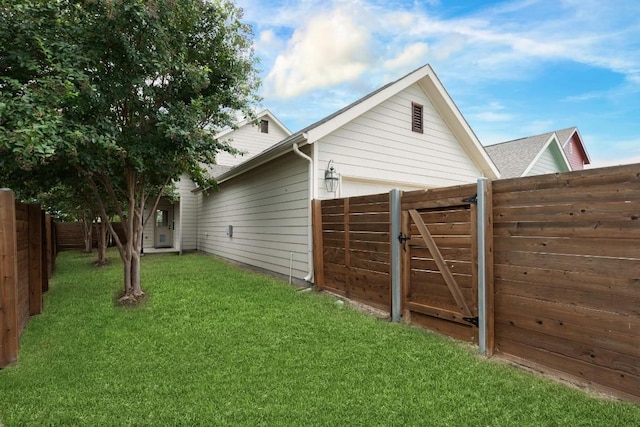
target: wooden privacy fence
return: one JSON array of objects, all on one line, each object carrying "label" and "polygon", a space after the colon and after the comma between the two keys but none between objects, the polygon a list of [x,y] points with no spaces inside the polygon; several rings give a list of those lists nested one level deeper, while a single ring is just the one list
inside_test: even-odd
[{"label": "wooden privacy fence", "polygon": [[[71,250],[83,250],[85,247],[83,233],[83,222],[55,222],[56,236],[56,247],[58,251]],[[93,223],[92,226],[92,247],[94,248],[98,246],[98,238],[100,231],[100,224]],[[126,238],[122,224],[119,222],[112,223],[112,224],[116,232],[123,243],[126,242]]]},{"label": "wooden privacy fence", "polygon": [[571,379],[578,379],[640,401],[640,164],[496,181],[479,180],[477,184],[402,193],[395,190],[391,193],[334,200],[314,201],[315,282],[318,288],[331,291],[390,312],[395,321],[400,318],[457,338],[479,343],[480,351],[488,355],[496,353],[528,366]]},{"label": "wooden privacy fence", "polygon": [[16,202],[12,191],[0,188],[0,368],[17,362],[20,336],[30,316],[41,313],[42,309],[42,294],[48,290],[48,281],[52,273],[55,256],[51,222],[51,218],[37,205]]}]

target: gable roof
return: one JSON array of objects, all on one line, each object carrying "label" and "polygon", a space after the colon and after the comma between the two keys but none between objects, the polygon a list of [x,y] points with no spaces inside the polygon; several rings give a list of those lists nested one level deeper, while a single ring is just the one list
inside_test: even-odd
[{"label": "gable roof", "polygon": [[572,137],[575,135],[577,136],[577,146],[581,153],[585,165],[591,163],[591,161],[587,151],[582,138],[579,132],[577,127],[570,127],[568,128],[555,131],[558,137],[558,139],[562,147],[565,148],[570,142]]},{"label": "gable roof", "polygon": [[[286,135],[291,135],[292,132],[268,109],[264,109],[256,114],[256,119],[260,120],[264,119],[268,120],[276,125],[281,128]],[[237,129],[245,125],[249,124],[252,120],[245,118],[236,124],[236,128],[227,127],[214,136],[217,138],[221,138],[233,132]]]},{"label": "gable roof", "polygon": [[548,147],[552,144],[556,144],[568,169],[571,170],[568,159],[559,143],[559,139],[555,131],[532,136],[504,142],[485,147],[487,152],[500,171],[502,178],[509,178],[525,176]]},{"label": "gable roof", "polygon": [[468,155],[484,176],[491,178],[499,177],[500,173],[453,101],[431,67],[427,64],[363,97],[349,105],[297,132],[266,150],[218,177],[219,183],[230,179],[293,150],[293,144],[305,145],[312,144],[403,90],[417,82],[428,96]]}]

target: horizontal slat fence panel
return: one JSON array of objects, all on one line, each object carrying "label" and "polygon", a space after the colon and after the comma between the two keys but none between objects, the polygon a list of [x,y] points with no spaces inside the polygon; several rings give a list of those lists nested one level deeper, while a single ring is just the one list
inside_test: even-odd
[{"label": "horizontal slat fence panel", "polygon": [[316,266],[316,285],[320,288],[372,306],[390,312],[391,308],[390,261],[390,230],[389,193],[319,201],[314,204],[314,231],[316,238],[322,241],[322,248],[316,248],[321,254],[315,254],[316,265],[320,259],[322,264]]},{"label": "horizontal slat fence panel", "polygon": [[[55,223],[57,251],[72,250],[85,250],[82,226],[83,226],[81,222],[68,222],[64,223]],[[98,246],[98,235],[100,231],[100,224],[93,224],[92,229],[92,247],[94,248]],[[114,229],[123,243],[126,242],[123,225],[119,222],[112,223]]]},{"label": "horizontal slat fence panel", "polygon": [[[640,400],[640,230],[640,164],[494,181],[490,185],[488,201],[490,215],[486,220],[491,245],[486,257],[492,259],[491,304],[487,312],[490,347],[503,356],[516,358],[518,362],[604,388],[634,400]],[[460,296],[468,302],[473,314],[477,309],[477,237],[476,208],[468,202],[476,190],[476,185],[461,185],[453,187],[406,192],[401,195],[402,233],[411,238],[402,245],[402,313],[410,322],[459,339],[475,341],[478,330],[464,320],[447,281],[454,280]],[[316,223],[316,272],[321,274],[320,287],[371,305],[388,309],[390,302],[389,264],[391,256],[389,202],[387,193],[354,198],[317,201]],[[419,215],[431,238],[425,238],[408,211]],[[441,255],[435,256],[428,247],[435,244]],[[444,261],[447,273],[438,270]]]},{"label": "horizontal slat fence panel", "polygon": [[640,398],[640,244],[640,164],[493,182],[495,305],[495,344],[498,352],[577,377],[587,382]]}]

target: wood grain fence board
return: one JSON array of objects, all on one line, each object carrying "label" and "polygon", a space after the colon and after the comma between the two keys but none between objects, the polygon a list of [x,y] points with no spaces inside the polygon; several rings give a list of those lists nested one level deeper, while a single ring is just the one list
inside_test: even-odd
[{"label": "wood grain fence board", "polygon": [[455,311],[447,310],[446,308],[438,307],[434,307],[429,305],[421,304],[413,301],[407,303],[407,308],[412,311],[418,313],[436,317],[441,319],[458,323],[462,324],[466,326],[469,324],[462,317],[459,312]]},{"label": "wood grain fence board", "polygon": [[[463,223],[442,223],[426,224],[428,227],[432,236],[441,235],[462,235],[470,237],[471,233],[471,225],[468,221]],[[411,235],[418,237],[420,233],[414,223],[411,227]]]},{"label": "wood grain fence board", "polygon": [[640,395],[640,378],[629,374],[624,375],[617,371],[605,368],[576,359],[540,349],[534,346],[529,346],[506,339],[502,339],[499,345],[499,351],[517,356],[540,365],[553,368],[569,374],[586,383],[600,385],[624,392],[636,397]]},{"label": "wood grain fence board", "polygon": [[579,202],[553,205],[535,206],[515,206],[507,205],[499,206],[494,209],[495,218],[496,222],[531,221],[549,220],[561,222],[569,222],[574,221],[578,222],[589,221],[625,221],[627,220],[638,221],[640,217],[640,201],[635,200],[620,202],[608,202],[599,203],[587,202]]},{"label": "wood grain fence board", "polygon": [[[410,191],[404,192],[402,199],[402,209],[406,210],[411,208],[422,202],[427,201],[447,200],[448,205],[443,203],[437,206],[451,206],[468,204],[461,201],[463,199],[472,196],[476,193],[476,184],[464,184],[460,185],[447,187]],[[452,199],[450,204],[448,199]],[[420,208],[416,207],[416,209],[422,209]]]},{"label": "wood grain fence board", "polygon": [[378,205],[386,205],[385,211],[386,209],[388,212],[389,193],[385,192],[386,193],[379,193],[370,195],[356,196],[348,198],[350,206],[352,206],[354,211],[358,211],[358,205],[367,205],[371,204]]},{"label": "wood grain fence board", "polygon": [[569,190],[562,188],[553,188],[541,190],[536,189],[532,190],[504,193],[494,192],[494,202],[496,207],[500,207],[505,205],[514,206],[538,206],[573,203],[603,203],[624,202],[637,200],[637,194],[640,187],[640,183],[617,183],[605,185],[592,186],[586,191],[582,189],[575,189]]},{"label": "wood grain fence board", "polygon": [[640,225],[637,221],[619,222],[597,222],[574,223],[576,222],[528,222],[496,223],[494,226],[494,236],[501,236],[526,237],[564,237],[571,238],[578,235],[582,238],[605,238],[628,239],[640,239]]},{"label": "wood grain fence board", "polygon": [[[47,236],[46,217],[46,213],[43,211],[41,211],[41,223],[40,227],[42,231],[42,242],[41,246],[42,250],[41,255],[41,269],[42,267],[41,281],[42,291],[43,293],[48,292],[49,286],[49,279],[48,274],[44,274],[48,271],[48,267],[47,263],[48,259],[48,251],[53,249],[57,245],[53,244],[51,248],[48,247],[50,239]],[[53,235],[51,241],[54,242]],[[51,257],[55,260],[55,255]]]},{"label": "wood grain fence board", "polygon": [[350,231],[353,232],[365,232],[384,233],[388,235],[389,231],[389,223],[372,223],[354,222],[356,223],[351,222],[351,216],[349,217]]},{"label": "wood grain fence board", "polygon": [[534,189],[561,188],[583,188],[587,189],[592,186],[597,185],[624,182],[640,182],[640,168],[637,163],[629,165],[617,166],[592,170],[587,169],[580,171],[574,171],[566,173],[550,174],[519,178],[497,180],[493,182],[494,193],[500,193],[511,192]]},{"label": "wood grain fence board", "polygon": [[[573,343],[577,343],[602,348],[632,357],[640,361],[640,350],[637,337],[635,343],[628,335],[624,335],[614,331],[608,331],[604,333],[600,330],[595,330],[576,324],[571,316],[549,316],[543,311],[538,314],[514,311],[501,311],[496,314],[497,322],[517,327],[523,330],[544,333],[557,339]],[[536,345],[535,337],[524,333],[520,340],[532,346]]]},{"label": "wood grain fence board", "polygon": [[457,339],[469,342],[477,342],[478,336],[478,329],[473,327],[469,323],[469,326],[432,316],[427,315],[417,312],[411,312],[411,320],[413,324],[420,326],[432,331]]},{"label": "wood grain fence board", "polygon": [[498,328],[501,337],[530,346],[534,344],[538,347],[544,350],[560,354],[586,362],[638,376],[640,376],[640,366],[636,357],[631,356],[606,349],[599,345],[595,345],[568,340],[557,336],[548,334],[543,331],[522,328],[517,324],[509,319],[502,317],[498,319]]},{"label": "wood grain fence board", "polygon": [[353,239],[350,243],[352,250],[360,251],[375,252],[389,256],[391,248],[390,242],[381,242],[359,241],[353,241]]},{"label": "wood grain fence board", "polygon": [[510,281],[498,278],[496,282],[497,293],[508,295],[519,296],[543,301],[556,302],[562,304],[573,305],[600,310],[613,310],[617,313],[626,316],[640,316],[640,293],[637,289],[633,292],[624,293],[604,292],[602,288],[595,290],[584,290],[581,283],[576,283],[571,287],[557,286],[554,282],[530,283]]},{"label": "wood grain fence board", "polygon": [[40,205],[31,204],[28,206],[29,226],[29,258],[28,262],[29,266],[29,315],[34,315],[42,313],[42,283],[41,278],[44,273],[42,263],[42,247],[44,234],[41,225],[41,210]]},{"label": "wood grain fence board", "polygon": [[[438,246],[441,253],[444,259],[448,261],[468,262],[472,262],[472,252],[471,248],[467,247],[447,248],[449,247]],[[423,247],[413,246],[412,257],[418,259],[433,259],[428,249]]]},{"label": "wood grain fence board", "polygon": [[[495,267],[496,282],[499,280],[523,283],[524,286],[530,285],[545,284],[559,288],[578,290],[617,295],[622,298],[632,298],[637,296],[640,285],[640,278],[618,278],[600,275],[592,275],[581,272],[563,271],[553,270],[542,268],[534,268],[519,266],[497,265]],[[502,288],[496,288],[496,292],[504,292]]]},{"label": "wood grain fence board", "polygon": [[14,195],[12,191],[5,189],[0,189],[0,368],[17,362],[19,343],[19,325],[17,308],[18,290],[17,282],[18,268],[16,234],[16,212]]},{"label": "wood grain fence board", "polygon": [[[418,270],[414,268],[410,272],[412,283],[414,284],[413,288],[418,288],[424,284],[428,285],[445,286],[446,288],[446,282],[438,270]],[[469,275],[455,275],[458,284],[461,289],[473,289],[472,277]]]},{"label": "wood grain fence board", "polygon": [[46,256],[47,256],[46,264],[47,266],[47,275],[49,279],[52,277],[55,263],[56,250],[55,247],[56,247],[54,237],[55,236],[57,237],[55,230],[55,225],[49,213],[45,213],[45,228],[47,252]]},{"label": "wood grain fence board", "polygon": [[[441,263],[446,264],[449,271],[456,277],[460,275],[467,276],[472,276],[472,263],[467,261],[448,261],[443,259]],[[432,271],[439,271],[440,266],[439,265],[438,260],[432,259],[424,259],[412,258],[412,269]]]},{"label": "wood grain fence board", "polygon": [[[426,305],[429,305],[435,308],[445,308],[452,311],[456,311],[462,316],[459,308],[450,293],[444,292],[448,289],[445,287],[434,285],[421,286],[413,287],[410,302],[414,302]],[[468,288],[461,290],[461,295],[470,301],[471,299],[472,290]],[[474,310],[478,307],[474,305],[470,304],[470,308]]]},{"label": "wood grain fence board", "polygon": [[16,202],[15,213],[16,211],[16,237],[18,264],[17,279],[18,303],[17,301],[19,335],[21,334],[29,319],[29,312],[30,306],[29,299],[30,293],[29,280],[30,276],[29,263],[29,207],[27,204]]},{"label": "wood grain fence board", "polygon": [[537,267],[542,265],[551,270],[568,271],[578,271],[589,274],[596,274],[622,278],[631,277],[640,279],[640,260],[627,258],[618,258],[598,257],[577,255],[555,254],[530,252],[508,251],[495,251],[495,263],[508,265],[530,267]]},{"label": "wood grain fence board", "polygon": [[385,264],[390,266],[390,255],[389,253],[370,251],[366,251],[356,250],[351,246],[351,255],[352,259],[360,259],[368,261],[372,261]]},{"label": "wood grain fence board", "polygon": [[[390,269],[390,263],[385,263],[373,261],[363,258],[351,256],[350,261],[350,266],[361,269],[365,270],[369,270],[382,273],[388,273]],[[353,255],[353,252],[350,253]]]},{"label": "wood grain fence board", "polygon": [[614,332],[619,334],[624,346],[630,345],[638,347],[638,337],[640,337],[640,318],[633,316],[624,316],[614,312],[601,310],[596,310],[584,307],[554,303],[509,295],[497,293],[495,297],[496,309],[496,315],[500,312],[504,312],[529,315],[534,317],[541,316],[558,321],[569,321],[581,327],[585,330],[593,330],[604,336]]},{"label": "wood grain fence board", "polygon": [[446,224],[453,223],[470,223],[470,210],[468,205],[466,206],[461,206],[457,209],[429,210],[419,212],[425,224],[433,224],[442,223]]},{"label": "wood grain fence board", "polygon": [[640,259],[640,246],[635,239],[588,238],[574,237],[539,237],[527,236],[519,237],[497,236],[493,238],[496,246],[502,251],[518,251],[573,255],[596,256],[622,258],[629,258]]},{"label": "wood grain fence board", "polygon": [[389,235],[388,230],[384,232],[377,233],[373,232],[351,232],[349,237],[351,241],[370,242],[378,242],[385,243],[389,242]]},{"label": "wood grain fence board", "polygon": [[324,272],[324,251],[322,243],[323,226],[322,219],[322,203],[318,200],[313,200],[311,205],[312,213],[313,252],[314,272],[314,280],[315,286],[319,289],[323,288],[325,279]]},{"label": "wood grain fence board", "polygon": [[351,211],[349,218],[350,223],[381,223],[389,225],[390,221],[390,216],[388,212],[379,212],[363,214],[355,214]]}]

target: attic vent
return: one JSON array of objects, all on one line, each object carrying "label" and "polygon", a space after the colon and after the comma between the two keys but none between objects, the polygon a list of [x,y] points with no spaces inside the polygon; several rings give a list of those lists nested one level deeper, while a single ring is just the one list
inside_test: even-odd
[{"label": "attic vent", "polygon": [[423,106],[416,103],[412,103],[412,116],[411,118],[412,132],[423,133]]},{"label": "attic vent", "polygon": [[260,129],[261,133],[269,133],[269,124],[268,120],[264,120],[264,119],[260,121]]}]

